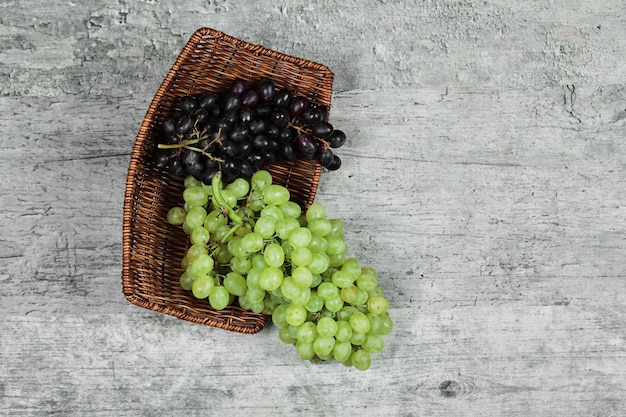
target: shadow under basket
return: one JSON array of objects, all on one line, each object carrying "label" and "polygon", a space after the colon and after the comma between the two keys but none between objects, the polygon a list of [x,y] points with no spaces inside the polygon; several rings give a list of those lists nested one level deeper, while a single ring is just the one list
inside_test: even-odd
[{"label": "shadow under basket", "polygon": [[[182,204],[183,179],[169,174],[156,166],[154,161],[160,136],[160,125],[173,111],[179,97],[207,92],[221,92],[229,88],[236,78],[252,82],[264,77],[270,78],[278,88],[287,88],[293,93],[330,108],[332,92],[333,74],[326,66],[284,54],[240,40],[210,28],[201,28],[192,35],[171,68],[152,101],[135,140],[131,155],[125,191],[123,218],[123,263],[122,276],[123,292],[128,301],[135,305],[190,321],[241,333],[256,333],[263,329],[268,319],[267,315],[250,312],[235,305],[218,311],[210,306],[207,299],[197,299],[188,291],[182,289],[179,280],[182,273],[181,261],[189,245],[187,236],[180,226],[172,226],[165,221],[169,208]],[[265,168],[272,174],[275,183],[286,186],[290,191],[293,200],[306,209],[314,202],[322,167],[316,162],[305,160],[290,162],[281,160]]]}]

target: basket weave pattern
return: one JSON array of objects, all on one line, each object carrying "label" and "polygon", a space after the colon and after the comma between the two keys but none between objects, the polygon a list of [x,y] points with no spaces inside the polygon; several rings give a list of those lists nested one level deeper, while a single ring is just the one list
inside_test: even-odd
[{"label": "basket weave pattern", "polygon": [[[190,321],[242,333],[256,333],[265,326],[268,317],[233,306],[220,311],[213,310],[206,300],[198,300],[180,286],[179,279],[182,272],[181,262],[188,246],[188,238],[180,227],[171,226],[166,221],[167,212],[171,207],[182,204],[183,179],[171,175],[155,166],[154,161],[160,137],[159,126],[173,111],[180,96],[209,92],[221,92],[228,88],[236,78],[253,81],[265,76],[272,79],[278,88],[286,88],[295,94],[330,108],[332,91],[333,74],[326,66],[273,51],[259,45],[254,45],[209,28],[201,28],[192,35],[165,78],[152,101],[138,133],[132,150],[125,191],[123,222],[123,258],[122,283],[124,296],[135,305]],[[271,172],[275,182],[289,188],[293,200],[305,208],[313,204],[322,168],[315,162],[300,159],[294,162],[280,161],[265,168]]]}]

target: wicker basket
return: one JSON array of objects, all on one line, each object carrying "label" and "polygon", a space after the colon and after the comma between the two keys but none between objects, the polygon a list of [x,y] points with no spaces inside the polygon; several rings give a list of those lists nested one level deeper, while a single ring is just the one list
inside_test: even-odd
[{"label": "wicker basket", "polygon": [[[233,305],[221,311],[212,310],[207,300],[199,300],[180,287],[179,278],[182,273],[181,261],[188,246],[188,238],[180,227],[170,226],[165,220],[167,212],[173,205],[182,204],[183,180],[157,168],[153,162],[159,139],[158,126],[171,112],[179,97],[188,94],[223,91],[237,78],[252,81],[265,76],[271,78],[278,88],[284,88],[330,108],[332,90],[333,74],[327,67],[313,62],[293,57],[236,39],[214,29],[202,28],[194,33],[181,52],[153,99],[137,135],[132,151],[125,192],[123,223],[123,265],[122,276],[124,296],[135,305],[190,321],[242,333],[255,333],[264,328],[268,316],[250,312]],[[322,168],[316,163],[304,160],[292,162],[281,161],[268,167],[276,183],[284,185],[289,189],[294,200],[306,208],[314,202]]]}]

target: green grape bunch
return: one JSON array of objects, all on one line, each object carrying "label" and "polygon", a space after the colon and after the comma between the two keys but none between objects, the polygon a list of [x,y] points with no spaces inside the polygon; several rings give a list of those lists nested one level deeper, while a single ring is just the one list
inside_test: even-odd
[{"label": "green grape bunch", "polygon": [[172,207],[167,214],[168,223],[182,227],[191,242],[182,261],[183,272],[179,284],[199,299],[207,299],[212,308],[219,310],[234,304],[252,312],[270,315],[281,341],[294,346],[298,357],[312,362],[335,361],[363,370],[370,368],[372,355],[381,352],[384,346],[383,338],[393,330],[393,323],[389,315],[389,303],[378,283],[376,269],[362,266],[357,258],[349,257],[342,220],[327,218],[325,207],[316,201],[305,211],[291,199],[288,188],[273,183],[271,174],[265,170],[257,170],[250,179],[239,178],[224,186],[218,173],[208,185],[188,175],[183,193],[184,207]]}]

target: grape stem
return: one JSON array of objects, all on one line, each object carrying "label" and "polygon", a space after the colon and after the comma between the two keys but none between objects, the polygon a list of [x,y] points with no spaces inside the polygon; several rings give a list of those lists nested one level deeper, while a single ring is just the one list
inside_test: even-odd
[{"label": "grape stem", "polygon": [[306,133],[311,134],[311,136],[322,144],[323,149],[328,149],[330,146],[330,142],[326,141],[325,139],[319,138],[313,135],[310,129],[303,128],[302,126],[298,126],[292,121],[293,122],[289,122],[287,126],[292,128],[299,134]]},{"label": "grape stem", "polygon": [[[213,177],[211,181],[214,202],[219,206],[220,210],[228,216],[235,224],[236,228],[242,226],[244,221],[233,209],[229,207],[226,201],[221,192],[223,185],[221,178],[221,172],[217,172]],[[232,228],[229,232],[230,235],[235,232]]]}]

